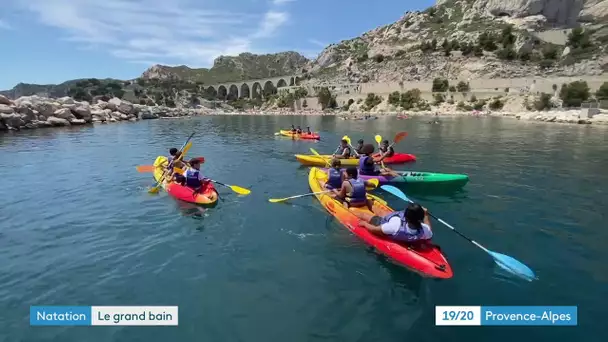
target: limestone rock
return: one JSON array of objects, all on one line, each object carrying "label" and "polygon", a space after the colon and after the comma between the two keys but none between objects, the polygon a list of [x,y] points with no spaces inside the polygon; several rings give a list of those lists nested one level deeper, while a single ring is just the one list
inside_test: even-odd
[{"label": "limestone rock", "polygon": [[108,103],[116,106],[116,110],[124,114],[129,114],[133,112],[134,110],[134,106],[130,102],[126,101],[116,98],[111,98]]},{"label": "limestone rock", "polygon": [[83,125],[87,123],[84,119],[73,119],[69,121],[72,125]]},{"label": "limestone rock", "polygon": [[600,22],[605,22],[608,18],[608,0],[586,0],[583,9],[579,14],[579,20],[583,21]]},{"label": "limestone rock", "polygon": [[5,104],[0,104],[0,113],[5,114],[10,114],[14,113],[14,111],[13,107],[11,107]]},{"label": "limestone rock", "polygon": [[51,125],[54,126],[70,126],[70,122],[68,120],[61,118],[53,116],[49,116],[46,121]]},{"label": "limestone rock", "polygon": [[559,25],[575,25],[580,12],[583,8],[584,0],[477,0],[473,7],[479,10],[484,10],[495,16],[507,15],[511,17],[525,17],[537,15],[544,15],[549,23]]},{"label": "limestone rock", "polygon": [[66,104],[68,105],[75,104],[74,98],[73,100],[71,97],[64,97],[60,98],[57,100],[60,104],[64,105]]},{"label": "limestone rock", "polygon": [[3,121],[6,126],[10,129],[13,128],[17,129],[21,126],[25,125],[24,119],[23,121],[20,114],[14,113],[9,114],[5,113],[0,113],[0,121]]},{"label": "limestone rock", "polygon": [[0,104],[4,105],[8,105],[9,106],[13,104],[13,102],[5,96],[0,94]]},{"label": "limestone rock", "polygon": [[37,116],[38,112],[36,112],[28,106],[24,106],[23,103],[22,104],[15,107],[15,111],[23,115],[26,122],[29,122],[37,119]]},{"label": "limestone rock", "polygon": [[33,104],[35,109],[36,110],[42,115],[48,118],[48,117],[53,115],[56,111],[60,109],[60,105],[56,102],[36,102]]},{"label": "limestone rock", "polygon": [[56,110],[53,115],[55,117],[68,120],[74,118],[74,117],[70,109],[68,108],[62,108],[57,110]]},{"label": "limestone rock", "polygon": [[83,119],[86,121],[90,121],[91,119],[91,111],[90,107],[87,102],[86,104],[79,104],[77,105],[73,108],[71,110],[74,116],[79,119]]}]

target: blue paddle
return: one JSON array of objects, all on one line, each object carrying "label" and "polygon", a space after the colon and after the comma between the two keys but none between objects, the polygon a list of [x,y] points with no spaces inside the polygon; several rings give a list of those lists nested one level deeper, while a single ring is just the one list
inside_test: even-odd
[{"label": "blue paddle", "polygon": [[[460,236],[472,243],[492,256],[496,264],[505,270],[526,280],[531,281],[536,279],[534,272],[528,267],[519,261],[510,256],[494,252],[489,250],[473,240],[467,237],[458,231],[452,226],[429,212],[428,214],[447,227],[451,229]],[[405,201],[413,203],[401,190],[393,186],[388,185],[384,185],[380,188]]]}]

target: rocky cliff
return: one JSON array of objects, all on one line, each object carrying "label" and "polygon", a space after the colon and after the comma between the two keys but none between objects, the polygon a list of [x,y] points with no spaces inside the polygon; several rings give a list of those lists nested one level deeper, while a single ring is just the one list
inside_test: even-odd
[{"label": "rocky cliff", "polygon": [[608,0],[439,0],[435,5],[424,11],[406,12],[404,16],[394,23],[373,29],[359,37],[328,46],[306,68],[310,73],[313,83],[328,83],[389,82],[429,80],[439,76],[453,79],[526,77],[533,76],[578,76],[603,74],[608,68],[608,21],[606,15],[608,8]]},{"label": "rocky cliff", "polygon": [[151,67],[142,74],[141,78],[146,79],[174,80],[198,82],[209,84],[213,84],[232,81],[266,78],[288,75],[292,75],[296,73],[300,73],[302,68],[310,60],[296,52],[282,52],[274,54],[258,55],[247,53],[243,53],[237,56],[221,56],[215,59],[213,67],[209,69],[205,68],[195,69],[184,66],[173,67],[158,65]]}]

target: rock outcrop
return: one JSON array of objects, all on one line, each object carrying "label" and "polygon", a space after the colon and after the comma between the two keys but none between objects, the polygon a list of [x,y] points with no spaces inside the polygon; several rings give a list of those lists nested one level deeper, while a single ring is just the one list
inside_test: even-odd
[{"label": "rock outcrop", "polygon": [[116,98],[112,98],[108,102],[98,100],[93,106],[87,102],[76,101],[69,97],[64,97],[57,99],[35,96],[21,97],[12,101],[0,94],[0,131],[28,129],[47,127],[82,125],[93,123],[108,123],[122,121],[133,121],[166,117],[177,117],[210,114],[211,110],[207,108],[187,109],[170,108],[161,106],[148,106],[135,104]]}]

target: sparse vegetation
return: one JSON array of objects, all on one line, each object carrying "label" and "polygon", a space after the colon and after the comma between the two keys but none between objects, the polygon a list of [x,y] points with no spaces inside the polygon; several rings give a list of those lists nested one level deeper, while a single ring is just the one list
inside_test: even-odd
[{"label": "sparse vegetation", "polygon": [[323,110],[329,108],[336,108],[337,104],[334,96],[327,87],[321,87],[317,92],[317,96],[318,102]]},{"label": "sparse vegetation", "polygon": [[446,92],[449,88],[449,82],[447,79],[439,78],[435,78],[433,81],[432,88],[432,92]]},{"label": "sparse vegetation", "polygon": [[598,101],[599,100],[608,100],[608,82],[604,82],[596,92],[595,95]]},{"label": "sparse vegetation", "polygon": [[439,105],[444,102],[445,102],[445,98],[443,94],[438,93],[433,95],[434,99],[434,105]]},{"label": "sparse vegetation", "polygon": [[468,82],[461,81],[457,84],[456,88],[458,92],[465,93],[470,91],[470,86]]},{"label": "sparse vegetation", "polygon": [[483,99],[481,99],[473,104],[473,109],[480,111],[484,109],[482,108],[486,105],[487,101]]},{"label": "sparse vegetation", "polygon": [[385,58],[384,55],[380,54],[378,54],[374,56],[374,60],[378,63],[379,63],[383,62]]},{"label": "sparse vegetation", "polygon": [[548,110],[552,107],[551,102],[551,95],[545,93],[541,93],[539,98],[538,99],[534,101],[534,108],[538,111]]},{"label": "sparse vegetation", "polygon": [[382,102],[382,98],[379,96],[373,93],[369,93],[366,98],[365,101],[364,105],[368,111],[369,110],[370,110],[378,105]]},{"label": "sparse vegetation", "polygon": [[571,83],[562,85],[559,96],[562,101],[564,107],[580,107],[582,103],[589,99],[590,95],[590,90],[587,83],[584,81],[576,81]]},{"label": "sparse vegetation", "polygon": [[497,98],[495,99],[489,103],[488,107],[492,110],[501,110],[504,106],[504,102]]},{"label": "sparse vegetation", "polygon": [[465,104],[465,102],[461,101],[459,101],[456,108],[461,111],[472,111],[473,109],[473,107],[469,105]]}]

